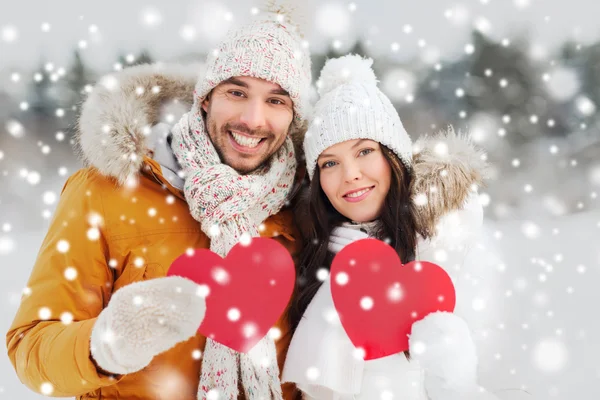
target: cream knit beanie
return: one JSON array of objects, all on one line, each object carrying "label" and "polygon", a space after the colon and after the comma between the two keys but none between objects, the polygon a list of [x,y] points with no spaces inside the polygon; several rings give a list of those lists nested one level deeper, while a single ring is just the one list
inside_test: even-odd
[{"label": "cream knit beanie", "polygon": [[196,92],[197,100],[203,100],[210,91],[223,81],[236,76],[245,76],[259,78],[278,84],[288,92],[294,106],[295,124],[300,127],[307,118],[309,107],[309,93],[311,81],[311,64],[309,54],[296,25],[290,21],[289,15],[282,13],[266,12],[254,17],[252,21],[239,29],[229,31],[225,39],[220,43],[218,48],[212,51],[207,58],[207,67],[206,74],[199,81],[196,86]]},{"label": "cream knit beanie", "polygon": [[315,106],[314,117],[310,122],[304,141],[304,148],[308,173],[311,180],[315,171],[317,158],[327,147],[346,141],[356,139],[370,139],[386,146],[396,154],[407,168],[412,168],[412,142],[403,125],[397,112],[390,101],[377,87],[377,79],[371,67],[373,59],[364,59],[357,55],[348,55],[338,58],[328,60],[323,68],[318,82],[320,99]]}]

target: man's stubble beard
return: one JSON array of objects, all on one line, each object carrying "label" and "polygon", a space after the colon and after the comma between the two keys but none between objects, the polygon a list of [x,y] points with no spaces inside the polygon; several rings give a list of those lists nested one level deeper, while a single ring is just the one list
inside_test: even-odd
[{"label": "man's stubble beard", "polygon": [[[221,145],[219,141],[221,138],[225,142],[229,139],[229,134],[226,128],[227,124],[223,126],[222,132],[219,132],[215,122],[209,117],[208,113],[204,113],[205,126],[208,130],[208,135],[222,163],[224,163],[235,169],[239,174],[243,175],[250,174],[260,169],[269,163],[271,159],[281,148],[285,143],[285,139],[281,144],[272,154],[268,155],[254,168],[246,168],[242,169],[233,167],[225,158]],[[287,139],[289,132],[289,128],[285,135]],[[223,147],[228,144],[223,142]],[[210,105],[209,110],[210,112]]]}]

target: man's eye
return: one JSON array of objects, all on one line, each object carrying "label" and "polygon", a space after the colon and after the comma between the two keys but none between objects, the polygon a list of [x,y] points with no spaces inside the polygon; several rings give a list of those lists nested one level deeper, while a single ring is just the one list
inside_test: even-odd
[{"label": "man's eye", "polygon": [[234,96],[239,97],[243,97],[244,95],[244,93],[240,91],[233,90],[228,93],[232,94]]},{"label": "man's eye", "polygon": [[284,105],[285,103],[285,102],[279,99],[272,99],[269,101],[273,104],[278,105]]}]

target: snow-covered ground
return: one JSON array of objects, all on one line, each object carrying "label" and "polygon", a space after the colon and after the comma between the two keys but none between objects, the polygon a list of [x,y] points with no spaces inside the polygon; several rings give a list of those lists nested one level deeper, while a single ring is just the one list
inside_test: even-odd
[{"label": "snow-covered ground", "polygon": [[474,328],[479,346],[482,383],[503,399],[600,399],[600,369],[597,359],[600,354],[600,322],[596,317],[600,296],[597,286],[600,281],[600,212],[595,211],[551,219],[520,220],[497,223],[486,221],[483,247],[471,252],[468,270],[479,282],[471,297],[469,320]]},{"label": "snow-covered ground", "polygon": [[[470,253],[464,273],[471,284],[471,289],[459,294],[463,313],[472,326],[479,347],[481,383],[504,400],[539,399],[600,399],[600,367],[597,359],[600,355],[600,322],[596,308],[600,301],[600,294],[597,289],[600,279],[600,212],[589,212],[552,219],[497,222],[486,220],[481,245]],[[42,239],[43,231],[10,236],[14,243],[13,251],[0,253],[1,281],[0,331],[6,332],[17,308],[21,290],[25,285]],[[30,400],[44,398],[28,389],[20,383],[4,351],[0,359],[0,398]]]}]

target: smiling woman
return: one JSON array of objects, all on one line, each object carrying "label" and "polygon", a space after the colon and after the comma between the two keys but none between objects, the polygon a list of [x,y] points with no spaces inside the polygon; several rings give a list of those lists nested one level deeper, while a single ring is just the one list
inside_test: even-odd
[{"label": "smiling woman", "polygon": [[294,115],[293,104],[287,92],[277,84],[261,79],[249,77],[234,77],[224,81],[212,90],[209,96],[202,102],[202,109],[205,113],[209,136],[222,161],[230,166],[240,173],[248,173],[262,166],[283,144],[290,130]]},{"label": "smiling woman", "polygon": [[[391,169],[379,143],[365,139],[355,139],[336,144],[327,149],[327,153],[322,153],[318,160],[319,167],[320,185],[327,198],[338,212],[353,221],[360,222],[367,222],[375,220],[381,213],[385,199],[390,189],[391,175]],[[408,191],[408,187],[403,190]]]},{"label": "smiling woman", "polygon": [[324,267],[329,268],[333,255],[327,246],[336,229],[345,227],[365,237],[369,235],[387,241],[396,251],[403,263],[414,260],[417,234],[414,205],[409,194],[413,177],[412,164],[412,142],[404,128],[397,112],[389,100],[376,86],[376,78],[371,68],[372,60],[353,56],[346,56],[338,59],[329,60],[321,73],[320,99],[315,107],[315,117],[309,127],[304,143],[307,170],[311,181],[303,203],[300,207],[298,221],[305,239],[298,271],[300,283],[289,315],[291,327],[296,327],[309,304],[322,284],[322,280],[317,279],[317,271]]},{"label": "smiling woman", "polygon": [[[340,275],[330,270],[334,257],[348,245],[361,239],[374,238],[387,242],[402,262],[434,260],[429,256],[423,257],[427,239],[434,235],[439,239],[437,217],[430,221],[434,229],[428,233],[423,229],[422,212],[412,200],[414,193],[423,193],[428,199],[427,210],[435,209],[438,202],[448,207],[457,196],[461,199],[452,207],[468,214],[464,201],[470,196],[474,183],[464,177],[477,176],[445,163],[443,167],[432,162],[424,169],[421,157],[413,159],[412,143],[391,101],[376,87],[377,80],[371,68],[372,60],[350,55],[328,61],[321,73],[320,99],[315,107],[315,117],[309,127],[304,143],[306,163],[311,182],[296,216],[304,239],[298,262],[297,283],[288,314],[289,323],[294,331],[283,373],[283,381],[295,383],[304,394],[304,400],[362,400],[391,397],[409,400],[433,400],[464,399],[477,392],[475,347],[466,324],[458,315],[446,312],[433,312],[413,320],[408,352],[400,351],[375,360],[364,360],[364,350],[354,346],[334,304],[331,283],[339,283]],[[383,309],[370,296],[360,299],[361,309],[375,314]],[[425,357],[419,345],[420,340],[429,349]],[[463,157],[459,165],[466,165],[470,157]],[[307,377],[306,371],[311,368],[318,372]],[[448,144],[459,140],[447,136]],[[449,212],[440,206],[439,215]],[[413,287],[422,296],[422,287]],[[391,331],[392,336],[407,333]],[[392,320],[399,315],[384,315]],[[375,282],[379,267],[372,277]],[[387,263],[383,268],[394,268]]]}]

